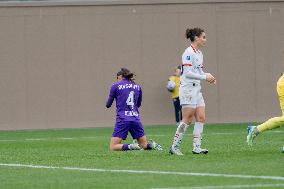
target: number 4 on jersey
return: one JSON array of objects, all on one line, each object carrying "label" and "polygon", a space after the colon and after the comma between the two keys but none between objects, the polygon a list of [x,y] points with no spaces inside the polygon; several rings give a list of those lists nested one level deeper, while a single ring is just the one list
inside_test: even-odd
[{"label": "number 4 on jersey", "polygon": [[134,91],[130,91],[129,95],[126,101],[126,104],[129,106],[131,106],[131,109],[134,109]]}]

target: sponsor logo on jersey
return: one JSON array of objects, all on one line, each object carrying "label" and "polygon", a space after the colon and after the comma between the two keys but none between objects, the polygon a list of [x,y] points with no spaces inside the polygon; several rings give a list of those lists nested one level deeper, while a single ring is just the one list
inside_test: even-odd
[{"label": "sponsor logo on jersey", "polygon": [[121,84],[123,85],[118,85],[118,88],[119,90],[131,88],[135,89],[140,90],[139,86],[135,84]]},{"label": "sponsor logo on jersey", "polygon": [[138,117],[139,116],[138,112],[134,111],[125,111],[125,116],[133,116]]}]

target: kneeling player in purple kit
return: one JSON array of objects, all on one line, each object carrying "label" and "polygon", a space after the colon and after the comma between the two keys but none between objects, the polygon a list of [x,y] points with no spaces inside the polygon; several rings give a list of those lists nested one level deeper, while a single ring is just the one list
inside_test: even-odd
[{"label": "kneeling player in purple kit", "polygon": [[[151,140],[147,141],[144,131],[144,129],[141,123],[138,109],[141,105],[142,99],[142,91],[140,86],[134,82],[134,74],[125,68],[121,68],[121,69],[117,74],[117,82],[113,83],[110,90],[109,97],[106,104],[106,108],[110,108],[115,98],[116,101],[116,122],[110,143],[110,150],[120,150],[124,151],[129,150],[140,150],[142,149],[149,150],[153,149],[158,150],[162,150],[161,146],[155,142]],[[120,143],[127,138],[128,133],[129,131],[133,139],[136,139],[138,143],[126,144]]]}]

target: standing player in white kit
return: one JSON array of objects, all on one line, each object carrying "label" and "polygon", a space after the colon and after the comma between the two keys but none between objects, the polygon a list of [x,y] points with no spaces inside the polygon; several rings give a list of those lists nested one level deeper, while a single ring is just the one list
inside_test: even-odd
[{"label": "standing player in white kit", "polygon": [[216,84],[216,79],[209,73],[204,73],[202,69],[203,67],[203,55],[199,48],[203,46],[206,42],[206,35],[203,29],[198,28],[186,29],[186,38],[190,40],[191,44],[184,52],[182,56],[182,70],[180,87],[179,92],[180,103],[182,107],[182,114],[183,116],[182,120],[177,128],[173,141],[172,145],[170,148],[170,154],[183,155],[180,150],[180,146],[184,134],[189,125],[195,116],[195,122],[193,132],[193,147],[192,154],[207,154],[209,150],[201,148],[201,139],[203,130],[203,126],[205,121],[205,105],[203,97],[201,91],[201,80],[205,80],[210,83]]}]

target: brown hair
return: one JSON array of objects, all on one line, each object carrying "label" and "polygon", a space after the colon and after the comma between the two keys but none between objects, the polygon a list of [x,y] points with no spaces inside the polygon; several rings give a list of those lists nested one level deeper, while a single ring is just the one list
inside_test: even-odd
[{"label": "brown hair", "polygon": [[199,28],[193,28],[191,29],[187,28],[186,30],[185,37],[186,35],[186,39],[190,39],[191,43],[192,42],[194,41],[196,36],[198,37],[202,36],[201,35],[204,31],[203,29]]},{"label": "brown hair", "polygon": [[117,74],[117,76],[121,76],[126,79],[132,81],[136,80],[135,79],[134,76],[136,75],[134,73],[130,72],[131,71],[126,68],[121,68],[121,69]]}]

